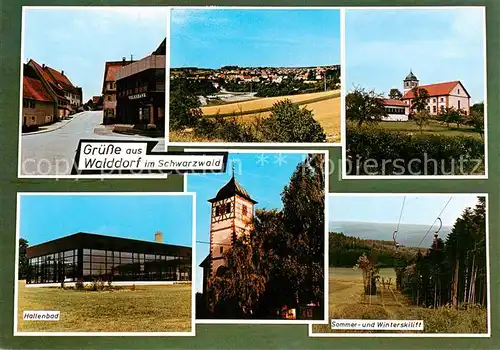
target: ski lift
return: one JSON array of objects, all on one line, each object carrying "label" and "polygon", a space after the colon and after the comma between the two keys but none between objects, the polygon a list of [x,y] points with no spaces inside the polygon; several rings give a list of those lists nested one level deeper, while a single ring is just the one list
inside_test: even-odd
[{"label": "ski lift", "polygon": [[442,221],[438,216],[437,220],[439,220],[439,224],[440,224],[439,228],[435,231],[434,236],[434,249],[437,250],[438,248],[438,239],[439,231],[441,230],[442,226]]},{"label": "ski lift", "polygon": [[396,229],[393,233],[393,240],[395,248],[399,248],[400,244],[396,241],[396,236],[398,231]]}]

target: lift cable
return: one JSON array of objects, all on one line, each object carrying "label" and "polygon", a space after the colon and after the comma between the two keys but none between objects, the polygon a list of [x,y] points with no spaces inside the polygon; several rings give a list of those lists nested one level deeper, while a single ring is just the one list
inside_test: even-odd
[{"label": "lift cable", "polygon": [[428,230],[423,237],[418,246],[419,247],[421,247],[421,245],[427,236],[428,234],[434,226],[436,222],[439,219],[441,221],[440,217],[450,202],[452,200],[453,196],[450,196],[449,200],[447,202],[432,224]]},{"label": "lift cable", "polygon": [[400,224],[402,217],[403,212],[405,204],[406,196],[403,199],[402,205],[401,208],[398,222],[396,230],[393,233],[393,237],[394,245],[397,247],[399,247],[399,243],[396,240],[396,236],[399,230]]}]

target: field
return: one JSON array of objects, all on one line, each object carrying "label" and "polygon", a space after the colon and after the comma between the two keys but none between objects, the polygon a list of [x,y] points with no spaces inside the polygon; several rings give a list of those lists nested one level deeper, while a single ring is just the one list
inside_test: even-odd
[{"label": "field", "polygon": [[339,90],[332,91],[284,96],[260,98],[247,101],[213,106],[201,107],[202,111],[205,116],[211,116],[216,114],[223,115],[229,115],[234,113],[239,114],[250,114],[263,109],[271,108],[273,104],[284,99],[288,99],[295,103],[303,104],[314,100],[332,97],[339,97]]},{"label": "field", "polygon": [[340,94],[338,90],[324,92],[284,96],[255,99],[249,101],[213,106],[202,107],[203,116],[226,116],[235,115],[243,123],[248,123],[258,118],[263,118],[269,116],[271,107],[278,101],[288,99],[312,111],[314,115],[315,120],[320,123],[327,137],[327,142],[340,142]]},{"label": "field", "polygon": [[[134,291],[130,286],[119,290],[95,292],[89,291],[64,290],[59,288],[26,288],[24,280],[18,283],[19,302],[17,314],[19,332],[187,332],[191,331],[191,285],[185,284],[166,286],[136,286]],[[47,310],[60,311],[60,321],[45,322],[41,321],[23,321],[23,310]]]},{"label": "field", "polygon": [[[409,305],[407,298],[399,293],[395,288],[396,277],[393,269],[381,269],[379,275],[385,279],[391,278],[391,285],[383,287],[381,283],[377,283],[377,295],[371,296],[365,296],[363,292],[363,281],[361,272],[348,268],[329,268],[329,318],[342,319],[371,319],[424,320],[424,333],[487,333],[487,313],[485,309],[458,310],[451,308],[430,309]],[[319,333],[340,332],[331,330],[330,325],[313,325],[313,332]]]},{"label": "field", "polygon": [[[440,134],[448,136],[456,136],[460,135],[465,136],[472,136],[477,138],[481,138],[480,133],[475,132],[473,128],[468,126],[461,126],[458,129],[455,124],[450,124],[449,128],[446,124],[445,124],[432,120],[423,128],[423,134]],[[415,134],[419,134],[420,132],[419,126],[413,121],[408,121],[406,122],[380,122],[378,125],[383,128],[390,131],[411,132]]]}]

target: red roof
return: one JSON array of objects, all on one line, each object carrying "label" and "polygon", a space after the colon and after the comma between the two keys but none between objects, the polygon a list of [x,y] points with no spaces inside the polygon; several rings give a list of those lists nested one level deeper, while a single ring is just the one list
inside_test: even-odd
[{"label": "red roof", "polygon": [[45,66],[44,70],[48,71],[53,77],[58,85],[64,90],[73,92],[75,89],[74,85],[71,82],[65,75],[58,71],[50,67],[46,66]]},{"label": "red roof", "polygon": [[49,73],[45,71],[43,67],[41,66],[35,61],[31,59],[30,62],[32,62],[34,67],[35,67],[42,76],[47,82],[52,84],[57,85],[55,80],[54,79]]},{"label": "red roof", "polygon": [[77,89],[75,87],[67,77],[56,70],[50,67],[46,66],[41,66],[35,61],[31,59],[30,61],[33,65],[47,82],[53,85],[59,89],[71,92],[73,92]]},{"label": "red roof", "polygon": [[407,107],[408,105],[403,101],[395,99],[383,99],[384,105],[391,106],[402,106]]},{"label": "red roof", "polygon": [[[123,66],[125,64],[121,61],[113,61],[111,62],[106,62],[105,65],[105,74],[104,81],[116,81],[116,73],[119,68]],[[132,62],[127,62],[125,65],[131,63]]]},{"label": "red roof", "polygon": [[49,102],[54,102],[54,100],[43,84],[40,80],[29,77],[23,76],[23,98],[26,98],[38,101]]},{"label": "red roof", "polygon": [[[428,91],[429,96],[439,96],[446,95],[450,94],[451,90],[458,84],[462,85],[463,89],[463,85],[459,82],[461,81],[450,81],[452,82],[447,82],[428,85],[418,86],[418,88],[423,88]],[[404,94],[403,98],[405,99],[409,99],[414,98],[413,90],[409,90]],[[470,98],[466,90],[464,88],[464,90]]]}]

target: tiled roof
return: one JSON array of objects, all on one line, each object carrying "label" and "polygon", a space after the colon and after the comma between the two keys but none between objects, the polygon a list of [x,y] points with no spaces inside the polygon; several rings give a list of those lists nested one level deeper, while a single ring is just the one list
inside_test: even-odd
[{"label": "tiled roof", "polygon": [[391,106],[402,106],[407,107],[408,105],[403,101],[395,99],[383,99],[384,105]]},{"label": "tiled roof", "polygon": [[[422,88],[428,91],[429,96],[437,96],[448,95],[451,91],[457,84],[461,84],[460,81],[452,81],[450,82],[439,83],[435,84],[418,86],[418,88]],[[404,94],[403,99],[409,99],[414,98],[413,90],[409,90]],[[464,90],[469,97],[470,97],[466,91]]]},{"label": "tiled roof", "polygon": [[23,76],[23,98],[26,98],[38,101],[49,102],[54,102],[54,100],[43,84],[40,80],[25,76]]},{"label": "tiled roof", "polygon": [[31,59],[30,61],[33,65],[46,81],[46,82],[54,85],[58,85],[57,84],[55,80],[48,72],[44,70],[44,68],[35,61]]},{"label": "tiled roof", "polygon": [[105,74],[104,81],[116,81],[116,71],[121,67],[125,65],[127,65],[133,62],[134,61],[124,61],[126,62],[120,61],[109,61],[105,63]]},{"label": "tiled roof", "polygon": [[72,92],[75,91],[75,87],[71,82],[65,75],[58,71],[50,67],[46,66],[45,66],[44,70],[49,72],[49,73],[54,79],[57,85],[61,87],[64,90]]}]

